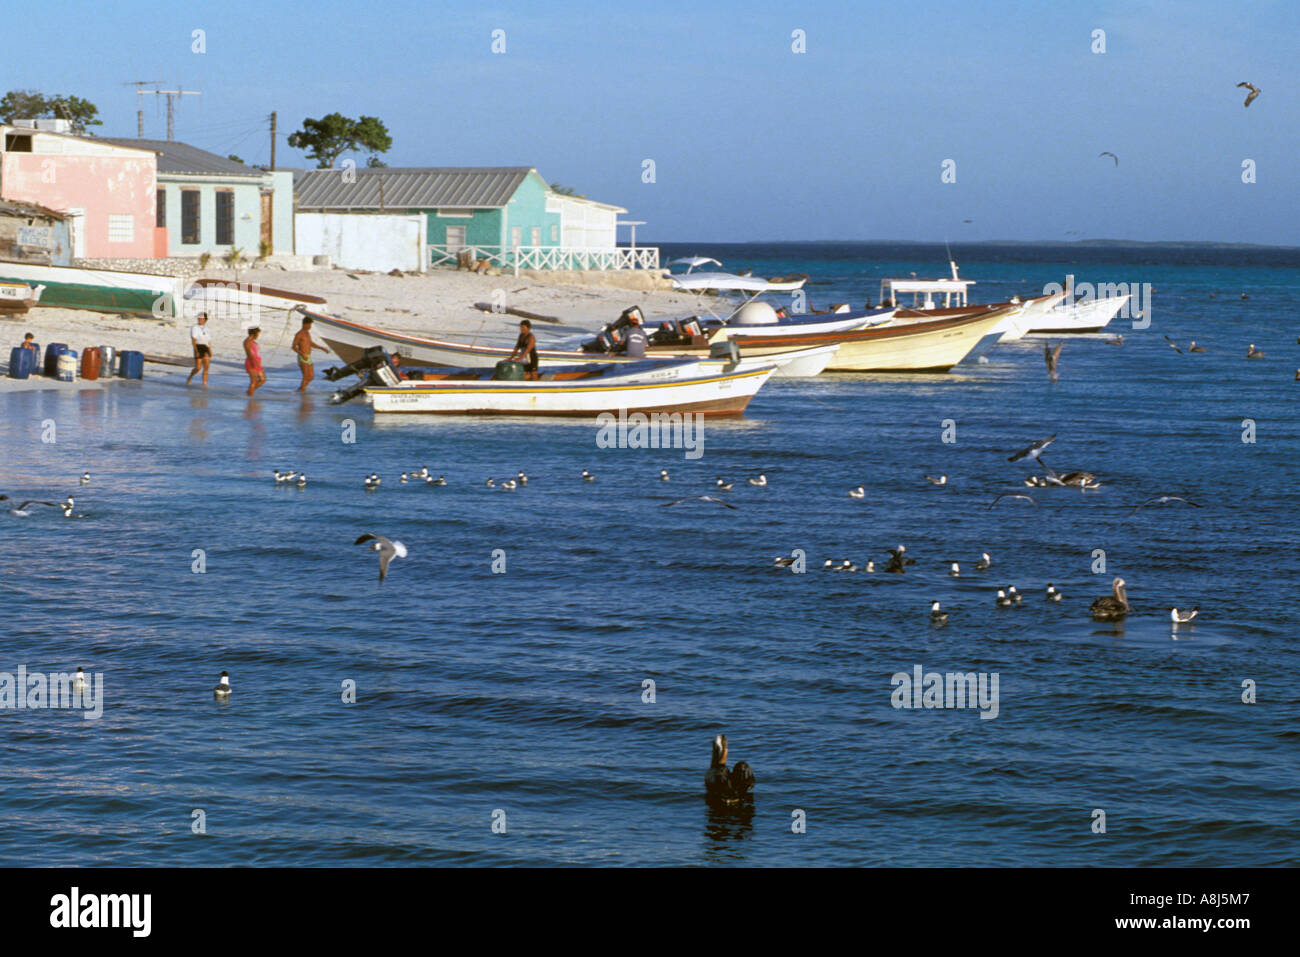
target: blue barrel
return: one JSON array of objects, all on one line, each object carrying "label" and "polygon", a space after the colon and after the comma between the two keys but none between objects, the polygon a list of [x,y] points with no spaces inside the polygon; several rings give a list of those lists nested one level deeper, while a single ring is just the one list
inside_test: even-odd
[{"label": "blue barrel", "polygon": [[58,360],[57,377],[59,381],[68,382],[75,382],[77,378],[78,362],[78,353],[74,350],[68,349],[60,355]]},{"label": "blue barrel", "polygon": [[46,348],[44,356],[44,375],[52,378],[57,376],[58,366],[58,357],[68,349],[67,345],[62,343],[51,343]]},{"label": "blue barrel", "polygon": [[28,376],[35,376],[40,374],[41,370],[41,352],[39,346],[35,344],[34,348],[26,349],[24,358]]},{"label": "blue barrel", "polygon": [[8,373],[8,378],[19,379],[27,379],[30,373],[30,361],[26,355],[33,352],[20,346],[11,349]]},{"label": "blue barrel", "polygon": [[124,350],[119,353],[119,376],[128,379],[142,379],[143,375],[144,356],[142,352],[133,350]]}]

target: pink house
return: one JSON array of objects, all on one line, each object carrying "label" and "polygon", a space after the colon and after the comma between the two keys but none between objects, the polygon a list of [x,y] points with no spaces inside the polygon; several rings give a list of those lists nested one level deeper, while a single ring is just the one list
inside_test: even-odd
[{"label": "pink house", "polygon": [[3,142],[0,152],[0,199],[31,202],[62,212],[69,220],[73,258],[155,258],[160,248],[166,256],[166,231],[156,225],[157,156],[152,150],[130,148],[64,132],[61,120],[18,121],[13,126],[0,124]]}]

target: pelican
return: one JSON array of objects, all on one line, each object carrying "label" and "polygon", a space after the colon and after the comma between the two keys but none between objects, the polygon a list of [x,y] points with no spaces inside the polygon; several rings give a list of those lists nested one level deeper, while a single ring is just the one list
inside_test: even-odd
[{"label": "pelican", "polygon": [[1008,598],[1010,598],[1013,603],[1018,604],[1022,603],[1023,597],[1017,590],[1015,586],[1008,586],[1006,593]]},{"label": "pelican", "polygon": [[723,491],[729,491],[733,488],[734,484],[733,482],[727,482],[721,477],[717,477],[715,483],[716,488]]},{"label": "pelican", "polygon": [[670,481],[670,477],[669,473],[667,469],[660,469],[660,480],[665,482]]},{"label": "pelican", "polygon": [[[492,478],[488,478],[485,483],[485,487],[491,488],[495,486],[495,480]],[[584,478],[586,473],[584,472]]]},{"label": "pelican", "polygon": [[230,697],[232,690],[229,681],[228,672],[223,670],[220,675],[218,684],[213,690],[214,697],[220,699],[226,699]]},{"label": "pelican", "polygon": [[1099,157],[1109,156],[1114,160],[1114,164],[1117,168],[1118,164],[1118,159],[1116,155],[1112,152],[1104,151],[1099,153]]},{"label": "pelican", "polygon": [[1247,358],[1254,359],[1263,358],[1266,354],[1261,350],[1257,350],[1253,342],[1248,349]]},{"label": "pelican", "polygon": [[91,480],[91,476],[88,471],[83,473],[80,480],[80,485],[85,485],[90,484]]},{"label": "pelican", "polygon": [[405,558],[408,553],[406,547],[399,541],[391,540],[383,536],[370,533],[362,534],[353,544],[360,545],[370,542],[370,548],[379,553],[379,581],[382,583],[386,576],[390,562],[396,557]]},{"label": "pelican", "polygon": [[949,573],[950,577],[960,577],[960,570],[959,563],[953,561],[950,566]]},{"label": "pelican", "polygon": [[1250,91],[1247,95],[1242,106],[1248,108],[1261,91],[1260,89],[1250,82],[1244,81],[1235,85],[1239,88],[1246,88]]},{"label": "pelican", "polygon": [[1046,344],[1044,346],[1044,355],[1050,378],[1054,383],[1058,378],[1058,364],[1059,356],[1064,344],[1063,341],[1054,348]]},{"label": "pelican", "polygon": [[774,567],[792,567],[797,559],[791,557],[777,556],[774,561]]},{"label": "pelican", "polygon": [[595,480],[595,476],[587,470],[583,469],[581,473],[581,476],[584,481],[592,482]]},{"label": "pelican", "polygon": [[1126,583],[1122,578],[1116,577],[1112,584],[1112,595],[1098,598],[1090,605],[1090,611],[1094,620],[1101,621],[1118,621],[1126,617],[1130,610],[1130,606],[1126,596]]},{"label": "pelican", "polygon": [[1187,350],[1191,353],[1204,353],[1207,351],[1204,346],[1199,346],[1193,339]]},{"label": "pelican", "polygon": [[874,563],[874,561],[869,559],[866,563],[863,570],[868,573],[874,573],[876,569]]},{"label": "pelican", "polygon": [[516,482],[520,486],[526,486],[528,482],[528,477],[521,469],[517,474]]},{"label": "pelican", "polygon": [[436,486],[444,486],[447,484],[445,476],[441,476],[436,479],[429,477],[426,478],[426,484]]}]

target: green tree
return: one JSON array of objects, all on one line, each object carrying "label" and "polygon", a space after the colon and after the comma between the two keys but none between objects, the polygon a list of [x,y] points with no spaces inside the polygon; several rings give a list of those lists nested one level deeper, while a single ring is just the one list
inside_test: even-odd
[{"label": "green tree", "polygon": [[83,98],[72,95],[61,95],[47,96],[35,90],[11,90],[0,101],[0,121],[11,123],[18,118],[60,118],[69,120],[74,133],[84,135],[88,133],[87,127],[103,124],[98,118],[98,110],[96,106]]},{"label": "green tree", "polygon": [[346,152],[364,151],[371,153],[371,166],[380,165],[376,154],[386,152],[392,147],[392,140],[383,122],[375,117],[362,116],[358,121],[336,113],[331,113],[319,119],[305,118],[301,130],[290,135],[287,140],[289,147],[304,150],[320,169],[332,168],[339,157]]},{"label": "green tree", "polygon": [[552,183],[550,186],[551,191],[559,195],[572,196],[576,198],[586,198],[584,194],[578,194],[574,188],[556,183]]},{"label": "green tree", "polygon": [[227,159],[237,163],[244,164],[245,162],[243,159],[235,154],[228,154]]}]

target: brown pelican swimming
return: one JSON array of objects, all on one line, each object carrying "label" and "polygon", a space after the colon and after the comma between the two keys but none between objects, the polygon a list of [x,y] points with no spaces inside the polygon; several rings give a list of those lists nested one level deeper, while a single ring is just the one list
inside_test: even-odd
[{"label": "brown pelican swimming", "polygon": [[904,573],[906,565],[915,564],[915,560],[905,556],[905,546],[901,544],[896,549],[890,550],[891,557],[884,570],[893,573]]},{"label": "brown pelican swimming", "polygon": [[1199,504],[1191,501],[1184,498],[1175,496],[1164,495],[1149,499],[1145,502],[1136,505],[1126,516],[1127,517],[1146,507],[1157,505],[1164,505],[1173,502],[1180,502],[1190,506],[1200,508]]},{"label": "brown pelican swimming", "polygon": [[1039,463],[1048,473],[1044,485],[1092,487],[1098,484],[1095,474],[1084,471],[1073,471],[1062,474],[1057,473],[1040,458]]},{"label": "brown pelican swimming", "polygon": [[1122,335],[1118,335],[1111,339],[1104,340],[1105,344],[1118,346],[1122,346],[1124,341]]},{"label": "brown pelican swimming", "polygon": [[1019,499],[1028,501],[1032,505],[1037,505],[1037,502],[1030,496],[1026,494],[1002,494],[995,498],[988,507],[990,511],[1001,499]]},{"label": "brown pelican swimming", "polygon": [[1109,156],[1114,160],[1114,164],[1117,168],[1118,164],[1118,160],[1117,156],[1113,153],[1108,151],[1104,151],[1099,154],[1099,158],[1105,156]]},{"label": "brown pelican swimming", "polygon": [[727,482],[721,477],[717,477],[715,481],[715,487],[720,490],[725,491],[729,491],[734,487],[734,482]]},{"label": "brown pelican swimming", "polygon": [[1116,577],[1112,584],[1112,595],[1100,597],[1094,601],[1090,607],[1090,611],[1094,620],[1103,621],[1115,621],[1122,620],[1131,611],[1126,595],[1126,584],[1122,578]]},{"label": "brown pelican swimming", "polygon": [[1248,108],[1253,101],[1259,94],[1261,90],[1250,82],[1243,81],[1235,85],[1239,88],[1246,88],[1250,91],[1244,101],[1243,106]]},{"label": "brown pelican swimming", "polygon": [[710,801],[727,807],[754,800],[751,793],[755,783],[755,779],[751,768],[746,762],[740,761],[731,769],[727,768],[728,746],[726,735],[720,734],[713,739],[711,764],[705,776],[706,798]]},{"label": "brown pelican swimming", "polygon": [[1052,435],[1045,439],[1037,441],[1017,452],[1008,458],[1007,462],[1015,462],[1023,459],[1027,457],[1036,459],[1055,439],[1057,434],[1053,433]]},{"label": "brown pelican swimming", "polygon": [[1057,381],[1058,375],[1058,359],[1064,343],[1063,341],[1053,348],[1046,344],[1044,346],[1044,355],[1051,381]]},{"label": "brown pelican swimming", "polygon": [[1255,345],[1251,343],[1248,349],[1247,358],[1253,359],[1262,358],[1266,355],[1264,352],[1256,349]]},{"label": "brown pelican swimming", "polygon": [[1199,346],[1193,339],[1187,351],[1194,353],[1203,353],[1207,351],[1204,346]]},{"label": "brown pelican swimming", "polygon": [[353,544],[360,545],[370,542],[370,548],[379,553],[379,581],[382,583],[386,576],[390,562],[395,557],[403,558],[407,557],[407,549],[402,543],[376,534],[368,533],[361,535]]},{"label": "brown pelican swimming", "polygon": [[757,478],[750,478],[747,480],[750,485],[758,487],[765,487],[768,483],[764,473],[760,473]]}]

